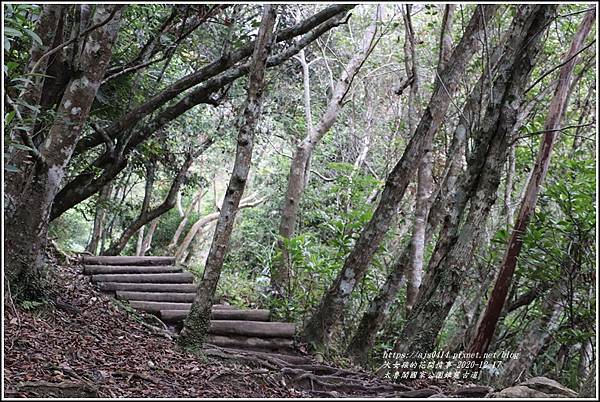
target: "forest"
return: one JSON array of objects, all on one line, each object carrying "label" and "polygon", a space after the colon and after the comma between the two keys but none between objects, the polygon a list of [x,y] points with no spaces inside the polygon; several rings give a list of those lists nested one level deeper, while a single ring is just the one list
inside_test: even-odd
[{"label": "forest", "polygon": [[169,397],[180,398],[249,397],[510,398],[597,398],[596,151],[597,70],[596,3],[460,3],[302,4],[184,3],[88,4],[15,2],[3,5],[3,397]]}]

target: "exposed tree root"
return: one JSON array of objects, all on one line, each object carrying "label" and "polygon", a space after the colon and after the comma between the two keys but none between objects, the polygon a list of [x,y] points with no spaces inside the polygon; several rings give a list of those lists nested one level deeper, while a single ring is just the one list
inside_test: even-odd
[{"label": "exposed tree root", "polygon": [[[316,396],[324,396],[337,397],[344,394],[365,395],[379,395],[383,393],[391,395],[401,395],[407,392],[416,392],[412,388],[405,385],[384,381],[369,374],[329,366],[321,364],[297,363],[287,361],[281,357],[285,355],[271,354],[264,352],[242,351],[216,347],[210,344],[210,348],[203,350],[204,354],[211,357],[216,357],[228,360],[237,360],[243,363],[263,368],[260,373],[267,373],[264,369],[279,372],[284,379],[303,391],[307,391]],[[439,391],[429,389],[417,394],[433,395]],[[229,373],[221,373],[218,378]]]}]

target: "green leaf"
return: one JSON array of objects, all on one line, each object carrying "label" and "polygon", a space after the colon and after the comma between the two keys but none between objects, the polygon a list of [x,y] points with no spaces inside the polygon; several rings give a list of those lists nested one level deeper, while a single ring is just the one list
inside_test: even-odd
[{"label": "green leaf", "polygon": [[5,125],[9,125],[13,119],[15,115],[15,111],[14,110],[6,114],[5,119]]},{"label": "green leaf", "polygon": [[32,148],[22,144],[16,143],[12,143],[11,146],[18,149],[27,151],[31,151],[33,150]]},{"label": "green leaf", "polygon": [[25,28],[24,27],[24,31],[31,37],[33,41],[35,41],[38,45],[43,46],[43,43],[41,39],[36,33],[29,29]]},{"label": "green leaf", "polygon": [[7,27],[6,28],[5,26],[4,31],[5,36],[12,37],[22,37],[22,33],[19,31],[15,29]]}]

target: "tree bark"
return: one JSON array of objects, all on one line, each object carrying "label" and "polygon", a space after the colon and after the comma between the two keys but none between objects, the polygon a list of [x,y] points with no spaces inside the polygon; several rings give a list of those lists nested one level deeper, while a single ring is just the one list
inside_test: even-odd
[{"label": "tree bark", "polygon": [[50,209],[89,113],[90,109],[112,53],[112,49],[119,28],[122,6],[116,5],[100,6],[96,9],[93,19],[94,23],[99,23],[113,15],[112,19],[106,24],[90,33],[80,58],[81,74],[71,79],[59,105],[57,116],[50,127],[46,140],[35,151],[35,162],[27,167],[19,166],[24,171],[20,173],[12,173],[10,181],[6,183],[5,194],[7,205],[5,227],[5,278],[13,289],[12,294],[16,297],[24,297],[34,300],[44,296],[42,280]]},{"label": "tree bark", "polygon": [[[40,75],[29,77],[30,81],[26,83],[17,100],[16,108],[19,116],[17,116],[21,122],[17,128],[11,130],[10,137],[12,141],[17,141],[19,137],[24,145],[29,146],[36,122],[37,117],[40,107],[32,109],[24,105],[36,106],[40,104],[44,79],[43,74],[46,74],[46,70],[48,65],[48,59],[46,56],[40,63],[36,71]],[[32,68],[37,64],[43,54],[49,51],[54,43],[61,15],[64,10],[65,6],[58,4],[44,4],[35,27],[35,32],[41,40],[41,44],[37,41],[33,40],[30,52],[30,59],[26,68],[26,72],[31,72]],[[18,150],[13,149],[13,152]],[[12,159],[9,155],[9,160]]]},{"label": "tree bark", "polygon": [[85,250],[95,255],[98,253],[98,248],[104,235],[107,212],[107,205],[112,196],[112,185],[108,184],[101,191],[98,198],[92,233],[90,242]]},{"label": "tree bark", "polygon": [[[491,89],[490,99],[477,138],[476,147],[469,158],[467,173],[459,179],[458,189],[454,195],[437,243],[429,262],[427,274],[412,310],[394,348],[398,352],[429,352],[433,350],[437,336],[440,331],[461,287],[463,271],[469,263],[474,245],[482,235],[489,212],[496,199],[496,192],[500,181],[501,167],[505,160],[510,136],[516,123],[517,112],[536,56],[541,45],[539,30],[549,21],[555,8],[554,6],[527,6],[521,6],[513,21],[509,37],[505,45],[504,54],[498,65],[496,78]],[[466,204],[471,198],[471,204],[464,224],[460,227]]]},{"label": "tree bark", "polygon": [[184,211],[183,218],[179,224],[173,237],[170,243],[167,248],[169,250],[174,251],[177,246],[177,244],[182,233],[189,220],[189,218],[196,205],[199,204],[203,196],[206,194],[207,190],[200,189],[195,196],[192,201]]},{"label": "tree bark", "polygon": [[138,231],[138,239],[137,239],[135,255],[138,256],[140,256],[142,252],[142,245],[144,240],[145,230],[145,226],[142,226]]},{"label": "tree bark", "polygon": [[[423,157],[419,165],[417,177],[417,194],[413,230],[413,235],[411,241],[411,259],[408,265],[407,276],[406,307],[406,315],[408,315],[414,304],[422,279],[424,259],[424,252],[426,241],[426,229],[429,211],[432,201],[433,179],[432,175],[433,155],[433,143],[432,138],[424,143]],[[446,5],[443,18],[438,65],[438,74],[442,72],[449,60],[452,43],[451,37],[453,5]],[[416,64],[413,48],[413,70],[416,75]],[[410,42],[414,43],[414,33]]]},{"label": "tree bark", "polygon": [[591,367],[588,377],[586,378],[579,391],[578,398],[597,398],[596,379],[596,363],[594,362]]},{"label": "tree bark", "polygon": [[239,204],[243,194],[251,162],[256,126],[261,113],[263,93],[265,82],[264,78],[267,60],[273,41],[274,35],[273,31],[276,17],[276,7],[268,4],[264,4],[261,22],[251,62],[247,97],[242,115],[239,121],[236,156],[232,173],[225,195],[202,279],[189,315],[184,322],[184,326],[178,338],[179,345],[188,348],[196,349],[202,346],[210,326],[210,316],[213,296],[217,286]]},{"label": "tree bark", "polygon": [[472,352],[481,354],[485,353],[493,336],[500,314],[504,305],[523,242],[523,237],[530,219],[534,212],[539,192],[549,167],[552,149],[557,134],[556,130],[560,124],[572,73],[578,58],[573,56],[582,48],[583,42],[590,31],[595,19],[595,9],[586,14],[579,29],[572,42],[564,60],[574,57],[560,69],[559,82],[551,102],[544,127],[545,134],[541,142],[531,178],[527,185],[524,199],[520,207],[516,222],[509,241],[506,252],[493,289],[485,311],[481,318],[474,338],[470,346]]},{"label": "tree bark", "polygon": [[151,223],[146,234],[143,239],[141,246],[140,256],[145,256],[148,251],[150,250],[154,233],[160,220],[160,217],[156,217]]},{"label": "tree bark", "polygon": [[317,124],[302,141],[297,147],[291,163],[286,193],[281,210],[281,220],[279,228],[279,236],[278,247],[282,255],[280,262],[272,265],[270,283],[276,297],[284,298],[289,292],[291,263],[288,248],[284,243],[293,236],[303,192],[308,181],[307,179],[310,168],[310,160],[315,147],[334,124],[343,106],[343,102],[356,75],[373,49],[377,30],[377,23],[380,19],[381,7],[378,5],[373,23],[366,30],[363,37],[360,52],[356,53],[345,67],[323,114]]},{"label": "tree bark", "polygon": [[[181,261],[185,259],[185,255],[191,243],[201,230],[211,223],[219,219],[220,212],[214,212],[203,217],[194,223],[186,235],[177,249],[175,256],[176,256],[177,261]],[[238,210],[246,208],[252,208],[264,202],[266,198],[262,198],[258,200],[254,200],[254,194],[241,200]]]},{"label": "tree bark", "polygon": [[479,47],[479,35],[483,28],[483,20],[489,22],[495,13],[497,5],[479,5],[467,27],[465,34],[454,51],[450,62],[440,77],[444,84],[440,85],[440,79],[436,81],[431,99],[415,132],[406,148],[405,152],[388,177],[378,205],[371,220],[362,231],[354,248],[346,259],[343,268],[322,299],[319,306],[304,328],[304,339],[317,348],[322,348],[330,338],[336,324],[343,313],[354,288],[364,275],[376,251],[390,226],[395,222],[398,207],[404,195],[407,186],[422,156],[423,144],[433,137],[442,121],[450,103],[450,97],[456,93],[459,80],[472,56]]}]

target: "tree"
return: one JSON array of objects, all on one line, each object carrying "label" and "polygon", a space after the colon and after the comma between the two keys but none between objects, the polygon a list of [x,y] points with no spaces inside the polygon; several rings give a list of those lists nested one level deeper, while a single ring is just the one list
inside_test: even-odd
[{"label": "tree", "polygon": [[[343,69],[341,77],[337,82],[332,95],[328,102],[327,107],[316,126],[312,127],[305,138],[298,145],[292,159],[288,180],[287,188],[283,203],[279,231],[280,238],[279,247],[282,253],[282,263],[274,265],[271,274],[271,285],[276,295],[282,296],[288,293],[291,266],[287,249],[285,242],[291,238],[294,232],[303,192],[308,182],[308,177],[310,173],[310,160],[314,149],[335,122],[342,108],[344,100],[356,75],[375,46],[376,42],[377,25],[381,19],[382,6],[378,6],[373,21],[366,30],[363,36],[360,51],[356,53]],[[306,107],[310,107],[309,102]]]},{"label": "tree", "polygon": [[395,221],[398,206],[403,197],[409,182],[423,153],[423,144],[435,134],[444,117],[452,96],[457,89],[459,79],[472,56],[479,45],[478,37],[484,25],[494,16],[497,6],[478,6],[466,29],[465,33],[455,49],[448,65],[436,82],[429,104],[425,110],[417,128],[400,159],[388,177],[378,205],[370,221],[362,231],[353,249],[345,261],[341,271],[322,299],[319,306],[304,328],[304,338],[316,348],[322,348],[330,337],[348,302],[349,297],[356,285],[363,277],[373,256],[390,226]]},{"label": "tree", "polygon": [[276,7],[267,4],[263,6],[262,19],[251,61],[247,97],[243,112],[239,122],[236,157],[230,180],[226,191],[203,276],[189,314],[185,320],[183,329],[177,341],[182,347],[195,348],[202,346],[208,330],[213,297],[220,275],[238,207],[243,194],[251,162],[256,125],[261,112],[263,94],[265,83],[264,77],[267,60],[272,44],[274,35],[273,31],[276,17]]},{"label": "tree", "polygon": [[531,217],[534,212],[539,192],[549,167],[552,150],[559,127],[567,98],[569,83],[576,61],[576,56],[582,47],[585,39],[590,31],[595,19],[595,9],[588,12],[572,42],[569,50],[565,57],[565,63],[561,68],[559,75],[559,82],[550,105],[547,118],[544,127],[544,134],[532,174],[529,180],[507,248],[505,255],[487,306],[480,319],[476,333],[469,348],[472,352],[482,354],[486,352],[494,332],[498,319],[503,308],[522,245],[522,238]]},{"label": "tree", "polygon": [[[524,6],[519,8],[511,26],[511,33],[504,47],[504,53],[497,67],[497,75],[492,88],[493,99],[488,104],[481,128],[475,136],[475,148],[468,160],[467,172],[461,176],[434,250],[428,264],[427,274],[412,310],[394,348],[398,352],[412,351],[427,352],[433,350],[434,344],[448,314],[455,301],[461,286],[461,276],[470,259],[475,245],[481,237],[491,206],[495,203],[501,168],[506,158],[508,143],[516,122],[517,113],[535,58],[541,47],[540,30],[551,18],[554,8],[550,6]],[[466,204],[470,200],[469,212],[464,216]]]},{"label": "tree", "polygon": [[[130,110],[107,127],[98,129],[95,133],[82,139],[76,146],[75,155],[80,155],[104,143],[110,144],[109,149],[96,158],[89,167],[65,184],[57,195],[50,218],[54,220],[68,210],[99,191],[107,183],[115,179],[120,172],[127,166],[129,155],[136,150],[167,124],[200,104],[218,105],[220,98],[218,94],[234,81],[248,73],[251,61],[245,61],[252,52],[254,43],[247,43],[238,49],[228,53],[178,80],[142,104]],[[271,56],[267,64],[268,68],[280,65],[328,31],[342,23],[344,15],[355,6],[337,4],[328,7],[312,16],[278,33],[276,37],[276,43],[289,41],[299,36],[303,36],[280,52]],[[194,88],[180,99],[156,113],[145,125],[137,126],[142,120],[190,88]]]},{"label": "tree", "polygon": [[[38,146],[34,146],[29,133],[22,137],[23,145],[30,148],[26,151],[19,151],[21,161],[25,161],[25,152],[32,162],[29,166],[23,163],[17,164],[23,171],[10,174],[7,178],[5,190],[6,219],[5,226],[7,236],[5,237],[6,265],[5,277],[14,289],[13,296],[35,299],[40,298],[43,293],[42,275],[50,209],[65,173],[66,168],[86,122],[91,106],[106,70],[119,29],[122,6],[118,5],[97,6],[92,19],[93,26],[99,26],[89,33],[79,60],[80,72],[69,81],[62,97],[54,120],[46,135],[45,141]],[[40,61],[30,69],[34,70]]]}]

